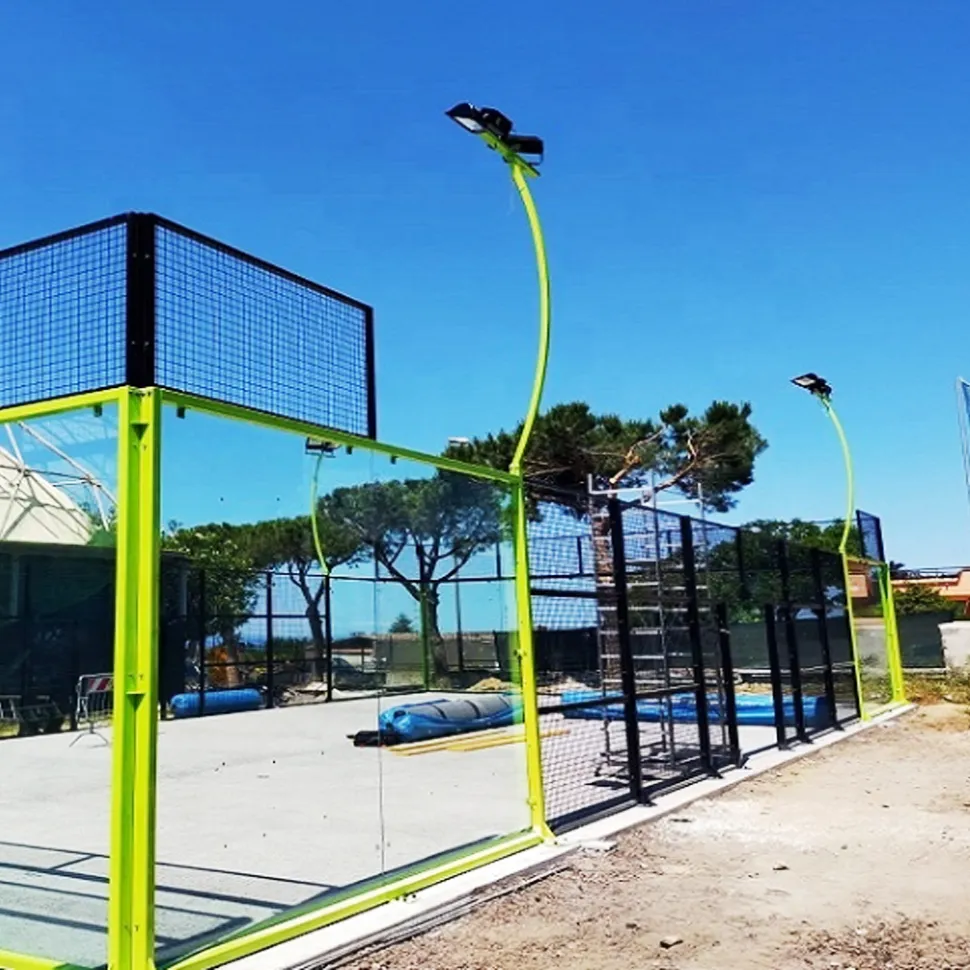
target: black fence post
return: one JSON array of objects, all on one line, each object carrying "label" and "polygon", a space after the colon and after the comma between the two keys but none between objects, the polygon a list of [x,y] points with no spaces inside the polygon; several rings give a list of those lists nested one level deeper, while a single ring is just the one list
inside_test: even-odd
[{"label": "black fence post", "polygon": [[718,627],[720,658],[724,688],[724,707],[722,714],[727,726],[731,762],[740,768],[743,762],[739,736],[735,690],[733,657],[731,649],[730,630],[727,606],[723,602],[716,605],[716,619]]},{"label": "black fence post", "polygon": [[685,516],[680,516],[680,525],[684,583],[687,600],[687,621],[692,655],[693,677],[695,683],[697,727],[701,762],[705,770],[713,773],[708,711],[708,703],[700,622],[695,558],[693,541],[692,520]]},{"label": "black fence post", "polygon": [[204,569],[199,569],[199,607],[198,626],[199,648],[199,705],[198,712],[199,716],[203,716],[205,711],[205,703],[207,672],[206,663],[207,620],[206,583],[206,574]]},{"label": "black fence post", "polygon": [[156,273],[155,216],[134,212],[127,217],[126,269],[126,383],[135,387],[152,387],[155,383],[156,304]]},{"label": "black fence post", "polygon": [[612,555],[614,593],[615,597],[618,647],[620,658],[628,766],[631,796],[638,802],[643,800],[642,760],[640,750],[640,734],[638,717],[636,679],[630,634],[625,548],[621,506],[617,497],[611,497],[608,501]]},{"label": "black fence post", "polygon": [[806,726],[801,676],[801,669],[796,629],[794,623],[794,613],[791,597],[790,566],[788,556],[787,542],[783,539],[777,542],[776,550],[782,591],[783,611],[795,729],[798,740],[805,742],[810,741]]},{"label": "black fence post", "polygon": [[323,578],[324,587],[325,631],[326,695],[326,701],[332,701],[334,685],[333,678],[333,648],[332,625],[332,600],[331,577],[328,571]]},{"label": "black fence post", "polygon": [[779,655],[776,632],[776,612],[774,604],[765,604],[763,610],[774,709],[777,746],[781,748],[787,748],[787,737],[784,707],[784,698]]},{"label": "black fence post", "polygon": [[23,563],[22,584],[22,597],[23,621],[22,625],[24,650],[22,656],[20,683],[21,698],[20,703],[25,706],[33,703],[33,662],[34,644],[36,633],[35,621],[33,613],[33,595],[32,586],[33,574],[30,561],[26,559]]},{"label": "black fence post", "polygon": [[265,653],[266,669],[267,707],[272,709],[275,705],[275,656],[273,610],[273,572],[266,572],[266,634]]},{"label": "black fence post", "polygon": [[78,698],[77,694],[80,677],[80,652],[78,628],[79,624],[77,620],[70,622],[71,638],[70,652],[71,656],[69,679],[70,685],[68,696],[70,698],[69,725],[71,732],[76,731],[78,725],[77,718]]},{"label": "black fence post", "polygon": [[827,617],[827,603],[821,568],[821,555],[817,547],[810,550],[811,568],[816,601],[818,605],[817,613],[819,624],[819,635],[823,669],[823,680],[830,727],[834,728],[840,726],[837,712],[834,674]]},{"label": "black fence post", "polygon": [[736,529],[735,550],[738,574],[739,588],[739,595],[742,602],[746,603],[750,601],[751,597],[751,593],[748,584],[745,562],[744,547],[744,530],[740,529]]},{"label": "black fence post", "polygon": [[[461,584],[459,575],[456,573],[454,586],[455,592],[456,616],[457,658],[458,670],[462,676],[465,672],[465,662],[463,636],[461,604]],[[464,686],[464,680],[461,685]]]}]

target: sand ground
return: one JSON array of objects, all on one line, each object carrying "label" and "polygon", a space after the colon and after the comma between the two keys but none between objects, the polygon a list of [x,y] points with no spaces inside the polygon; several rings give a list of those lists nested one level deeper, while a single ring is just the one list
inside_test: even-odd
[{"label": "sand ground", "polygon": [[684,812],[624,834],[611,852],[574,854],[562,871],[482,905],[469,916],[409,942],[356,958],[350,965],[356,970],[675,970],[850,970],[966,970],[970,963],[970,721],[962,707],[941,705],[925,708],[689,808]]}]

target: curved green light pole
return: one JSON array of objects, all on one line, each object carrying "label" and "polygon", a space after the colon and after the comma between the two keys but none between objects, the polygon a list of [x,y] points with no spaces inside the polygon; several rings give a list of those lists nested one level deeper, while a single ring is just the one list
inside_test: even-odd
[{"label": "curved green light pole", "polygon": [[475,133],[490,148],[496,151],[509,166],[512,179],[517,189],[528,219],[535,253],[539,287],[539,342],[536,366],[530,400],[517,445],[510,464],[510,474],[521,475],[525,453],[540,409],[547,371],[551,331],[551,287],[544,238],[536,206],[528,183],[528,179],[539,177],[537,168],[487,130]]},{"label": "curved green light pole", "polygon": [[545,245],[537,210],[528,183],[528,179],[538,177],[539,171],[501,138],[484,128],[473,132],[491,149],[497,152],[509,166],[512,179],[518,191],[528,219],[534,246],[539,286],[539,342],[536,366],[529,404],[509,470],[517,479],[512,487],[514,515],[515,591],[517,614],[518,640],[517,658],[512,658],[512,681],[516,680],[515,659],[522,693],[530,814],[533,828],[548,838],[553,837],[547,825],[542,774],[539,721],[534,661],[533,626],[528,555],[527,510],[523,465],[525,455],[541,405],[547,370],[551,331],[551,291]]},{"label": "curved green light pole", "polygon": [[829,396],[820,396],[820,402],[835,428],[842,450],[845,469],[847,501],[845,521],[839,547],[839,553],[845,557],[847,553],[852,521],[855,515],[855,488],[853,462],[847,438],[844,429],[832,404]]},{"label": "curved green light pole", "polygon": [[863,720],[868,720],[868,715],[863,690],[860,660],[852,601],[851,575],[848,559],[848,544],[851,533],[851,526],[855,511],[855,488],[853,462],[846,434],[831,401],[832,388],[825,380],[811,373],[793,379],[792,383],[808,391],[819,401],[835,428],[842,450],[846,479],[846,514],[839,548],[846,593],[846,609],[849,620],[849,629],[860,715]]},{"label": "curved green light pole", "polygon": [[539,411],[547,372],[551,332],[551,290],[545,246],[540,222],[527,179],[538,175],[534,168],[516,157],[510,162],[512,178],[518,190],[527,215],[533,240],[538,274],[540,302],[539,307],[539,345],[532,391],[528,408],[521,433],[510,466],[510,473],[520,475],[525,454]]}]

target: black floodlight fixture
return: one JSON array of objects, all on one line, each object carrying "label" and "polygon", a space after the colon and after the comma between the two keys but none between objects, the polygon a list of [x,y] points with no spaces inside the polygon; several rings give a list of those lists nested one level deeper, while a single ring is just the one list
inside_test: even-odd
[{"label": "black floodlight fixture", "polygon": [[311,438],[307,438],[305,442],[305,453],[308,454],[316,453],[328,457],[335,457],[338,445],[333,442]]},{"label": "black floodlight fixture", "polygon": [[806,390],[810,393],[821,398],[829,398],[832,393],[832,389],[828,382],[813,372],[812,371],[792,379],[793,384]]},{"label": "black floodlight fixture", "polygon": [[[524,135],[513,132],[513,122],[506,115],[494,108],[480,108],[463,101],[447,111],[445,114],[467,131],[483,138],[489,146],[500,152],[507,161],[515,160],[524,166],[533,174],[538,174],[533,166],[541,160],[544,153],[544,144],[541,138],[533,135]],[[521,156],[532,156],[537,160],[531,164]]]}]

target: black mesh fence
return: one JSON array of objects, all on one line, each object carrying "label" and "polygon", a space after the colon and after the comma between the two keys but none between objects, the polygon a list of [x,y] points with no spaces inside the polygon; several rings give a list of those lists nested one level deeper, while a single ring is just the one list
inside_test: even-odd
[{"label": "black mesh fence", "polygon": [[546,809],[551,822],[558,830],[576,821],[633,801],[629,780],[610,771],[610,753],[624,751],[625,733],[622,693],[618,684],[608,682],[612,673],[606,665],[617,638],[616,597],[613,579],[613,554],[608,522],[604,522],[601,508],[574,494],[547,490],[533,493],[533,512],[529,527],[529,551],[536,671],[539,688],[540,728]]},{"label": "black mesh fence", "polygon": [[742,530],[633,503],[544,492],[534,497],[530,536],[530,559],[547,803],[556,826],[651,794],[762,749],[794,743],[859,717],[842,560],[839,554],[782,539],[772,530]]},{"label": "black mesh fence", "polygon": [[[362,633],[334,632],[349,604],[372,597],[374,587],[401,590],[397,580],[284,569],[274,571],[199,569],[187,563],[183,570],[169,570],[165,578],[161,624],[162,703],[167,707],[176,694],[199,694],[194,712],[205,714],[205,695],[217,690],[256,689],[264,707],[276,707],[355,698],[368,694],[407,693],[426,690],[434,678],[431,653],[442,653],[450,689],[459,690],[496,679],[506,684],[512,677],[512,639],[508,630],[463,629],[439,613],[440,641],[430,642],[417,621],[408,628]],[[474,588],[502,580],[492,575],[453,579],[439,595],[451,606],[462,596],[474,597]]]},{"label": "black mesh fence", "polygon": [[836,716],[840,724],[856,719],[860,714],[860,707],[855,663],[853,654],[851,626],[847,608],[847,596],[844,566],[841,557],[833,553],[821,551],[816,556],[821,587],[823,591],[825,606],[825,627],[831,663]]},{"label": "black mesh fence", "polygon": [[859,537],[860,553],[863,558],[873,561],[881,562],[885,561],[885,557],[881,527],[881,522],[878,517],[858,509],[856,516],[856,521]]},{"label": "black mesh fence", "polygon": [[0,408],[122,385],[158,386],[369,437],[376,437],[372,309],[364,304],[152,214],[126,214],[0,252]]},{"label": "black mesh fence", "polygon": [[126,225],[124,217],[117,217],[0,252],[0,408],[121,385],[125,380],[126,298]]},{"label": "black mesh fence", "polygon": [[156,381],[163,386],[291,418],[300,419],[364,435],[374,435],[371,393],[372,359],[369,307],[176,225],[159,220],[156,230]]}]

